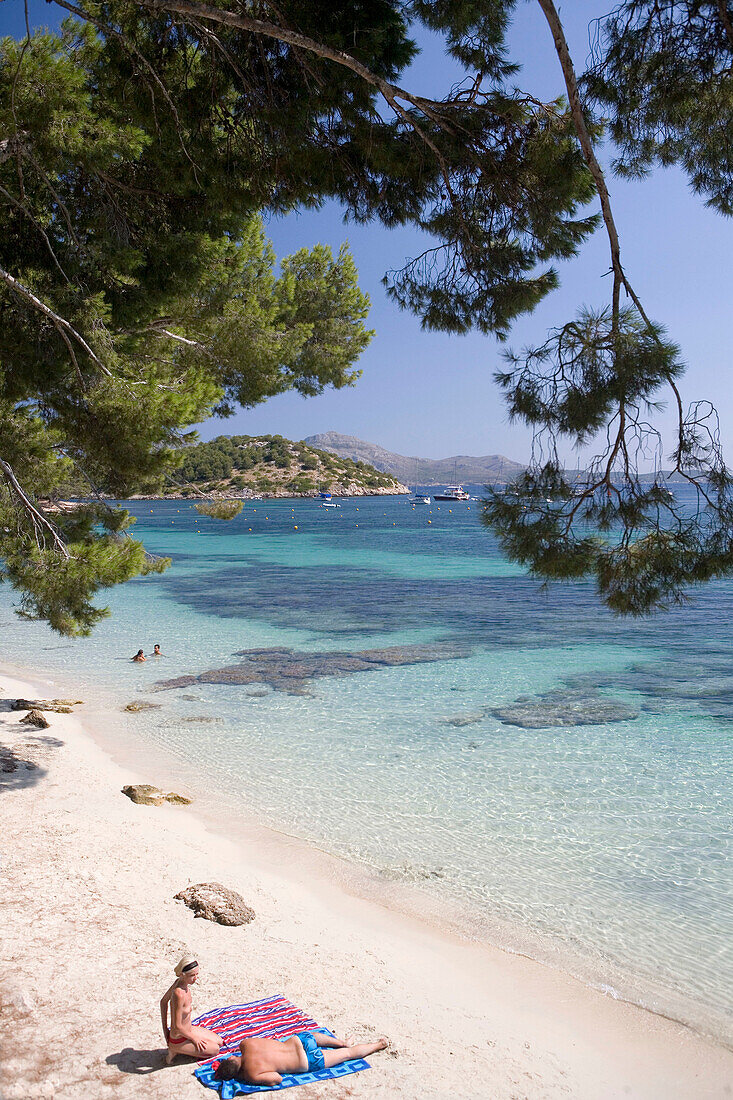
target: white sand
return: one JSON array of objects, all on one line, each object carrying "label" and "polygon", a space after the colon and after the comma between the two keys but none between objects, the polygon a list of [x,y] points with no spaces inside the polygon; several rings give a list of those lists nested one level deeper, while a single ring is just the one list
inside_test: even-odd
[{"label": "white sand", "polygon": [[[292,1099],[356,1097],[455,1098],[498,1100],[620,1097],[695,1100],[733,1095],[733,1053],[700,1038],[682,1026],[598,993],[563,973],[524,958],[468,942],[342,890],[324,859],[313,859],[301,844],[257,829],[235,843],[206,830],[191,808],[136,806],[119,792],[124,783],[156,780],[113,763],[80,724],[77,716],[48,715],[52,728],[43,732],[19,723],[21,713],[0,712],[0,742],[36,767],[0,773],[1,872],[0,877],[0,1096],[5,1100],[45,1097],[97,1100],[102,1097],[159,1098],[214,1097],[196,1082],[188,1059],[164,1068],[158,1005],[182,948],[191,947],[201,963],[201,981],[194,989],[194,1012],[281,992],[338,1034],[389,1035],[393,1048],[371,1057],[372,1069],[337,1082],[301,1087]],[[199,919],[172,896],[190,882],[214,880],[239,891],[256,912],[256,921],[242,928],[227,928]],[[37,696],[40,690],[4,677],[2,699]]]}]

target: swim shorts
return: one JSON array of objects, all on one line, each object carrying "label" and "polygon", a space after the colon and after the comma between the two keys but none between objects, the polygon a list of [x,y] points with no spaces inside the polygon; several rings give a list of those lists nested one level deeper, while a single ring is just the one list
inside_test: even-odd
[{"label": "swim shorts", "polygon": [[296,1035],[302,1044],[308,1060],[308,1071],[315,1072],[325,1069],[323,1051],[318,1045],[312,1033],[306,1031]]}]

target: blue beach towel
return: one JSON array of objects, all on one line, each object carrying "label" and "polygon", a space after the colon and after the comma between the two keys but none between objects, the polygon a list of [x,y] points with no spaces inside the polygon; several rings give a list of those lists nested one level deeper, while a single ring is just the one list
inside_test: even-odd
[{"label": "blue beach towel", "polygon": [[284,1075],[281,1083],[273,1086],[255,1086],[236,1081],[219,1082],[215,1080],[214,1073],[221,1059],[237,1052],[242,1039],[253,1036],[283,1038],[302,1031],[319,1031],[331,1034],[295,1006],[283,996],[278,994],[252,1003],[213,1010],[196,1019],[195,1023],[213,1030],[224,1040],[218,1057],[200,1064],[193,1073],[205,1087],[216,1090],[223,1100],[229,1100],[240,1095],[281,1090],[303,1084],[319,1082],[342,1077],[371,1067],[364,1059],[355,1059],[321,1071]]}]

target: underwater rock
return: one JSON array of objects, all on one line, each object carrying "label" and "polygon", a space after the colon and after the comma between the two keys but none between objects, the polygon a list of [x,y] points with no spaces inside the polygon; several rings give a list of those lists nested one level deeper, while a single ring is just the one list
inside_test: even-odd
[{"label": "underwater rock", "polygon": [[124,786],[121,791],[136,804],[161,806],[164,802],[180,805],[189,805],[192,800],[182,795],[172,792],[167,794],[157,787],[147,784],[137,784]]},{"label": "underwater rock", "polygon": [[200,883],[188,887],[175,895],[175,900],[182,900],[194,913],[195,917],[200,917],[227,926],[239,926],[249,923],[255,918],[255,914],[240,895],[218,883]]},{"label": "underwater rock", "polygon": [[472,650],[464,645],[436,643],[419,645],[389,647],[352,653],[335,651],[319,652],[298,651],[282,647],[241,651],[235,655],[245,658],[241,663],[207,671],[196,677],[182,677],[157,683],[153,690],[162,690],[191,686],[194,682],[231,685],[266,684],[276,691],[297,695],[308,695],[308,680],[326,677],[342,677],[356,673],[421,663],[467,658]]},{"label": "underwater rock", "polygon": [[197,682],[198,677],[190,675],[185,675],[172,679],[158,682],[152,686],[149,690],[156,691],[172,689],[191,686]]},{"label": "underwater rock", "polygon": [[133,700],[122,708],[126,712],[136,713],[142,711],[154,709],[160,709],[161,705],[145,700]]},{"label": "underwater rock", "polygon": [[442,720],[444,724],[456,727],[462,727],[478,723],[485,717],[486,713],[483,709],[480,711],[446,718]]},{"label": "underwater rock", "polygon": [[194,716],[183,716],[179,717],[174,721],[178,722],[194,724],[200,723],[204,724],[209,723],[220,723],[224,721],[224,719],[218,716],[200,715]]},{"label": "underwater rock", "polygon": [[639,663],[617,672],[597,672],[576,674],[566,680],[570,688],[581,690],[604,688],[617,688],[636,691],[647,697],[647,706],[652,705],[659,712],[679,707],[680,702],[715,718],[729,719],[733,714],[733,676],[730,669],[730,661],[711,657],[704,662],[676,660],[661,664]]},{"label": "underwater rock", "polygon": [[49,728],[50,724],[41,711],[37,709],[31,709],[24,717],[20,719],[20,724],[29,724],[37,727],[38,728],[45,729]]},{"label": "underwater rock", "polygon": [[[262,682],[262,678],[256,669],[241,665],[232,665],[202,673],[195,680],[201,683],[226,684],[242,684]],[[166,686],[175,686],[175,684],[169,684]]]},{"label": "underwater rock", "polygon": [[535,697],[524,697],[507,706],[492,708],[491,714],[505,724],[530,729],[601,724],[631,720],[638,717],[639,711],[628,705],[601,695],[597,692],[567,691],[556,689]]}]

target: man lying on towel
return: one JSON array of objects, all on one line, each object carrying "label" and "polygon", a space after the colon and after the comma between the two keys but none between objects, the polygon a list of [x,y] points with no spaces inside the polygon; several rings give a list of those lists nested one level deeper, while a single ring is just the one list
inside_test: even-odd
[{"label": "man lying on towel", "polygon": [[353,1039],[342,1040],[320,1032],[304,1031],[282,1040],[267,1038],[245,1038],[240,1045],[240,1056],[233,1056],[222,1060],[215,1073],[215,1078],[220,1081],[236,1079],[246,1084],[263,1086],[281,1084],[283,1074],[293,1074],[323,1070],[352,1059],[361,1059],[386,1047],[389,1043],[385,1037],[370,1043],[355,1044]]}]

